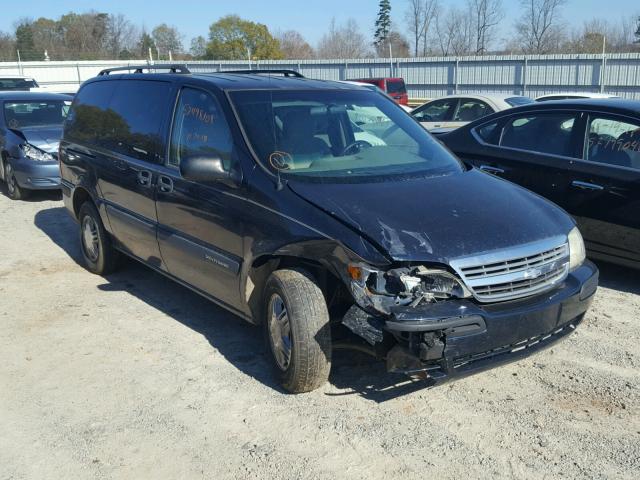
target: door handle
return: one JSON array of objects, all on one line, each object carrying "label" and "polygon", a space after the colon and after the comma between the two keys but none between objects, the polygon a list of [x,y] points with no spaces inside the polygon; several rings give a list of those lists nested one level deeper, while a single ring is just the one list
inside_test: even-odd
[{"label": "door handle", "polygon": [[574,187],[584,190],[595,191],[603,191],[604,187],[600,185],[586,182],[578,181],[573,181],[571,185]]},{"label": "door handle", "polygon": [[150,187],[151,186],[152,174],[150,171],[145,170],[141,170],[137,172],[137,179],[139,184],[146,187]]},{"label": "door handle", "polygon": [[169,193],[173,191],[173,180],[169,177],[163,175],[159,176],[158,181],[159,190],[164,193]]},{"label": "door handle", "polygon": [[503,174],[505,173],[505,170],[497,167],[494,167],[486,165],[483,165],[478,168],[488,173],[496,175]]}]

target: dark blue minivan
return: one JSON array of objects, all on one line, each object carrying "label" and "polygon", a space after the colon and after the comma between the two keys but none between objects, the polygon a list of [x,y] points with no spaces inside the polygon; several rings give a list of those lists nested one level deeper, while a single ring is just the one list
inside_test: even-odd
[{"label": "dark blue minivan", "polygon": [[582,320],[597,288],[598,270],[585,257],[583,240],[571,217],[550,202],[522,188],[463,164],[390,99],[366,88],[342,83],[306,79],[292,71],[264,71],[191,74],[185,67],[173,65],[166,74],[143,67],[107,70],[81,86],[66,121],[59,154],[64,204],[78,222],[83,257],[89,270],[103,275],[113,271],[124,253],[253,323],[264,327],[274,369],[286,390],[299,393],[320,387],[329,376],[333,344],[347,345],[385,359],[388,370],[440,381],[463,376],[537,352],[572,332]]}]

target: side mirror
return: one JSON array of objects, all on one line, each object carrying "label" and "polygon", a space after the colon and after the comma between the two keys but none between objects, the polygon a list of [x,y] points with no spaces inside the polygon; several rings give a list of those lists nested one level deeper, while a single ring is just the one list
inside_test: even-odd
[{"label": "side mirror", "polygon": [[215,157],[188,157],[181,160],[180,165],[180,172],[183,178],[190,181],[204,183],[209,183],[220,182],[235,187],[240,183],[242,177],[240,171],[236,169],[225,170],[222,159]]}]

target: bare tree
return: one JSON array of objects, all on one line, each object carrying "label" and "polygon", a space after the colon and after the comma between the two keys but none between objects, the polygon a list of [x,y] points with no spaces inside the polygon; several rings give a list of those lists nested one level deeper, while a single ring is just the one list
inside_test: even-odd
[{"label": "bare tree", "polygon": [[464,10],[452,7],[438,13],[435,20],[435,37],[434,41],[439,45],[440,53],[444,56],[454,55],[460,56],[469,54],[472,49],[472,27],[469,15]]},{"label": "bare tree", "polygon": [[16,57],[16,45],[15,38],[11,35],[4,32],[0,32],[0,61],[13,61]]},{"label": "bare tree", "polygon": [[334,17],[330,24],[328,32],[324,34],[319,43],[317,49],[318,57],[323,58],[360,58],[370,56],[370,50],[365,37],[361,32],[355,20],[351,19],[347,20],[343,25],[337,25]]},{"label": "bare tree", "polygon": [[544,54],[549,53],[555,50],[559,44],[560,37],[562,37],[560,12],[561,8],[566,4],[567,0],[521,0],[521,5],[524,10],[522,16],[516,25],[521,46],[524,51],[528,53]]},{"label": "bare tree", "polygon": [[[427,52],[428,40],[431,28],[434,22],[439,6],[438,0],[409,0],[407,9],[405,16],[409,31],[412,37],[414,56],[418,56],[421,52],[424,56]],[[422,52],[419,50],[422,45]]]},{"label": "bare tree", "polygon": [[111,57],[115,59],[123,57],[128,57],[134,46],[136,38],[136,27],[122,14],[110,14],[107,20],[106,48]]},{"label": "bare tree", "polygon": [[282,32],[277,32],[275,35],[280,44],[280,49],[285,59],[307,59],[314,58],[315,54],[314,50],[299,32],[295,30],[290,30]]},{"label": "bare tree", "polygon": [[475,54],[482,54],[486,53],[492,40],[495,29],[504,17],[504,13],[502,0],[468,0],[468,7],[474,32]]},{"label": "bare tree", "polygon": [[622,53],[631,52],[637,50],[637,45],[634,45],[634,32],[635,28],[633,20],[628,18],[622,18],[620,22],[615,23],[599,18],[595,18],[584,23],[582,27],[573,31],[568,41],[563,45],[562,50],[573,53],[601,53],[605,47],[607,52]]},{"label": "bare tree", "polygon": [[409,43],[405,37],[395,30],[391,30],[385,40],[375,46],[376,50],[377,56],[383,58],[391,55],[396,58],[406,58],[410,56],[410,47]]},{"label": "bare tree", "polygon": [[171,54],[181,53],[183,49],[182,40],[183,35],[178,31],[176,27],[167,25],[166,23],[162,23],[154,28],[151,33],[158,56],[163,55],[167,57]]}]

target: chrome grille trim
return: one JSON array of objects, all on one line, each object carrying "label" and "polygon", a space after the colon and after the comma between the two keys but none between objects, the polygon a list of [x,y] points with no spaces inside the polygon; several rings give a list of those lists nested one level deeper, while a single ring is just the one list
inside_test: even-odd
[{"label": "chrome grille trim", "polygon": [[453,267],[477,300],[485,303],[511,300],[538,294],[551,289],[565,279],[569,270],[569,248],[566,236],[558,236],[549,239],[524,245],[511,249],[456,259],[450,262]]}]

